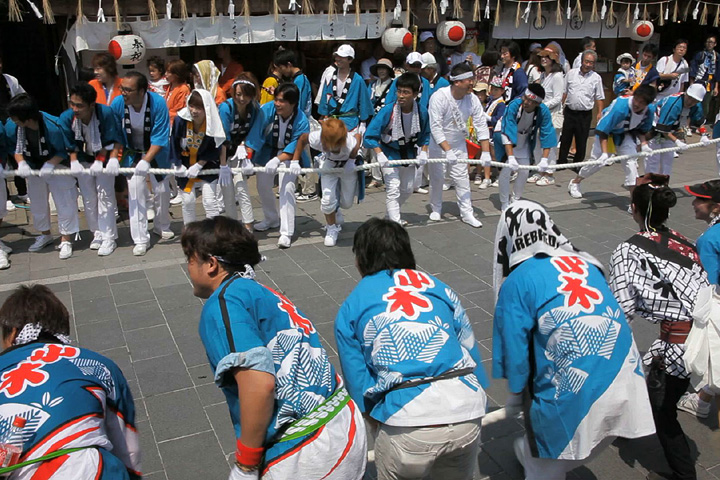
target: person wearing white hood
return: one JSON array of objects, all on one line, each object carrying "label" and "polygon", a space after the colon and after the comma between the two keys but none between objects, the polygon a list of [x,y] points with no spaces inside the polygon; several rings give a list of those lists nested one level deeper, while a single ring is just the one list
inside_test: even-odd
[{"label": "person wearing white hood", "polygon": [[[212,218],[220,214],[216,197],[219,183],[232,184],[232,173],[224,158],[221,160],[220,152],[226,137],[220,117],[212,95],[208,90],[194,90],[188,98],[187,106],[179,112],[173,124],[170,145],[170,159],[176,171],[182,204],[183,224],[187,224],[196,220],[196,189],[201,189],[206,218]],[[198,177],[204,168],[221,170],[220,175],[206,175]]]}]

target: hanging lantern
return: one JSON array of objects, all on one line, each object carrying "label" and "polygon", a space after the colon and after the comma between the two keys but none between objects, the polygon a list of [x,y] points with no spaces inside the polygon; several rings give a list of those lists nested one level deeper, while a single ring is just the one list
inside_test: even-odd
[{"label": "hanging lantern", "polygon": [[654,32],[654,25],[650,21],[646,21],[638,21],[633,24],[632,29],[630,35],[633,40],[640,42],[645,42],[651,38]]},{"label": "hanging lantern", "polygon": [[120,35],[113,37],[108,46],[108,51],[115,59],[119,65],[134,65],[139,63],[144,57],[146,49],[144,40],[140,36],[132,35]]},{"label": "hanging lantern", "polygon": [[445,46],[456,46],[460,44],[465,40],[466,34],[466,27],[462,22],[454,20],[443,21],[438,24],[436,31],[438,42]]},{"label": "hanging lantern", "polygon": [[411,49],[413,45],[413,35],[408,29],[400,27],[387,28],[381,38],[382,45],[385,51],[389,53],[394,53],[399,48],[405,47],[406,48]]}]

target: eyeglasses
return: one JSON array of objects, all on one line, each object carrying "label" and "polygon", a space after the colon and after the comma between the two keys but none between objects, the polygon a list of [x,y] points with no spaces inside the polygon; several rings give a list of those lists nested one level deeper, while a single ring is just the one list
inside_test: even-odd
[{"label": "eyeglasses", "polygon": [[121,86],[119,90],[122,92],[120,93],[131,93],[136,91],[139,89],[132,89],[125,87]]}]

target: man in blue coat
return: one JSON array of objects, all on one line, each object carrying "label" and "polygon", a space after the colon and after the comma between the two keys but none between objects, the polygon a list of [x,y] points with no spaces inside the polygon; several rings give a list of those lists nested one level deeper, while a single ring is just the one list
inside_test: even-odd
[{"label": "man in blue coat", "polygon": [[[417,75],[421,82],[419,91],[416,100],[419,104],[421,106],[428,110],[430,97],[433,92],[427,79],[421,75],[422,63],[422,57],[420,53],[416,52],[412,52],[407,55],[405,63],[405,72]],[[397,81],[399,77],[396,77],[389,89],[384,103],[387,105],[393,102],[397,99]]]},{"label": "man in blue coat", "polygon": [[703,109],[704,117],[708,123],[714,121],[714,113],[710,108],[711,100],[717,97],[720,92],[718,81],[720,78],[720,57],[715,49],[717,46],[717,35],[713,33],[707,36],[705,42],[705,48],[694,56],[690,64],[690,81],[694,84],[699,84],[705,88],[707,93],[711,94],[706,96],[703,102]]},{"label": "man in blue coat", "polygon": [[312,89],[311,84],[307,77],[299,66],[297,55],[293,50],[280,50],[275,55],[273,62],[278,69],[281,75],[295,84],[299,90],[298,108],[309,119],[312,113]]},{"label": "man in blue coat", "polygon": [[[170,125],[168,108],[163,98],[156,94],[148,91],[148,80],[143,74],[136,71],[129,71],[122,80],[121,89],[122,96],[116,97],[111,106],[119,129],[124,150],[121,163],[123,167],[135,167],[134,175],[128,180],[129,198],[130,232],[134,243],[133,255],[140,256],[145,255],[151,238],[148,233],[147,206],[148,189],[146,179],[150,168],[170,168],[169,151]],[[170,229],[169,203],[170,197],[169,177],[151,175],[150,179],[152,183],[156,215],[153,232],[165,240],[173,239],[174,234]]]}]

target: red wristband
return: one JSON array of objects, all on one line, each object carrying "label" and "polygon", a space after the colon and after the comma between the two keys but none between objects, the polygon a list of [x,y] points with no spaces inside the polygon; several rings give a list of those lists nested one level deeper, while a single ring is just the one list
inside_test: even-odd
[{"label": "red wristband", "polygon": [[255,466],[261,463],[264,451],[264,447],[254,448],[248,447],[243,444],[240,439],[237,439],[235,456],[238,463],[242,465],[251,466]]},{"label": "red wristband", "polygon": [[254,151],[252,150],[247,150],[246,152],[248,161],[249,160],[252,160],[253,154],[254,156]]}]

